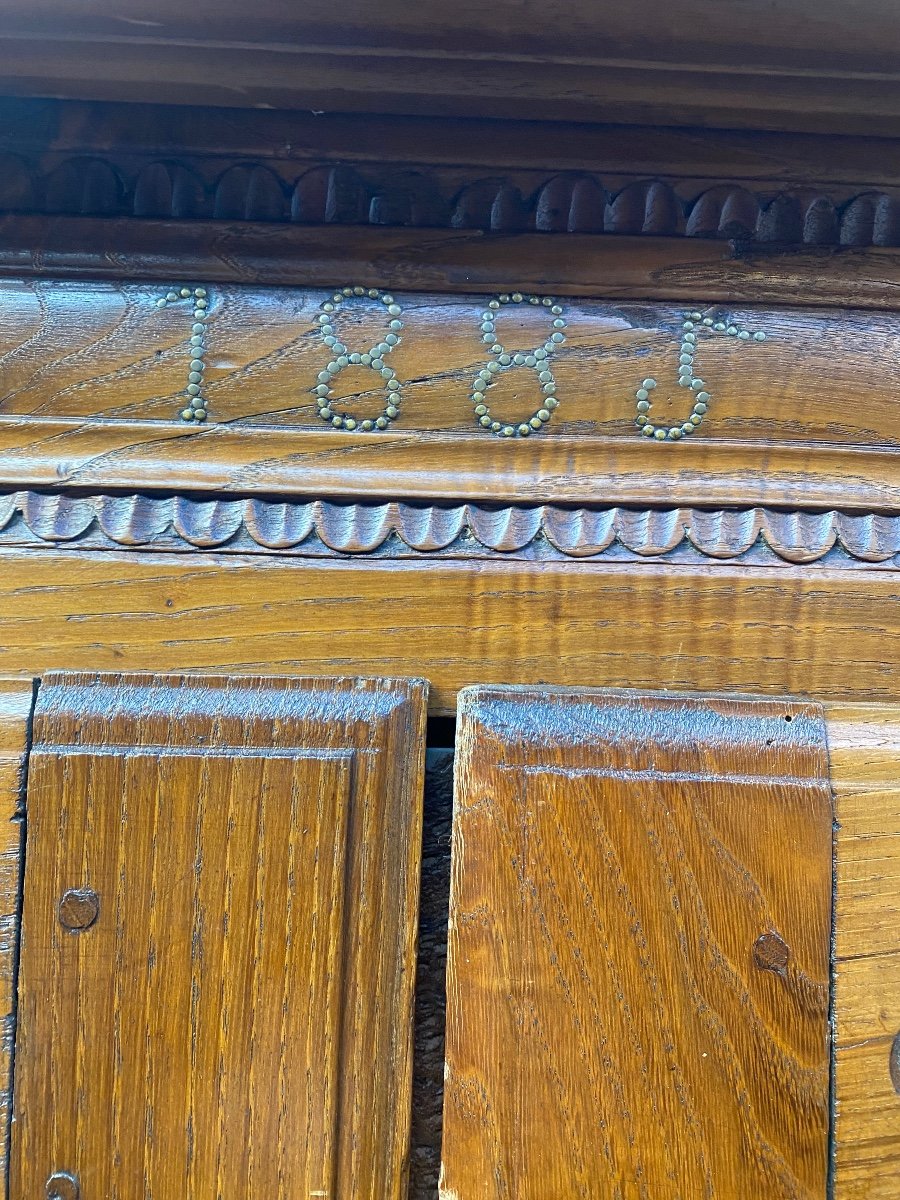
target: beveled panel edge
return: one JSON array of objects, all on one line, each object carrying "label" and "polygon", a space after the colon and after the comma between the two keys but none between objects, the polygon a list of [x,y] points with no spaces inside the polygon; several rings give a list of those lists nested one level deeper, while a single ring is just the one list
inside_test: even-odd
[{"label": "beveled panel edge", "polygon": [[[333,677],[209,673],[68,671],[43,672],[35,706],[32,750],[44,750],[72,738],[83,748],[95,746],[103,750],[132,746],[132,733],[122,731],[121,723],[138,725],[153,708],[154,697],[165,690],[168,696],[166,744],[171,748],[196,748],[195,737],[183,727],[191,719],[215,718],[215,732],[210,735],[205,748],[246,750],[245,736],[234,732],[241,727],[253,728],[257,751],[277,749],[286,753],[305,746],[305,734],[295,732],[310,722],[331,723],[342,729],[356,720],[385,723],[385,739],[389,742],[395,721],[408,718],[411,705],[425,705],[428,692],[427,680],[408,677],[391,678],[346,675]],[[347,709],[351,699],[356,708]]]}]

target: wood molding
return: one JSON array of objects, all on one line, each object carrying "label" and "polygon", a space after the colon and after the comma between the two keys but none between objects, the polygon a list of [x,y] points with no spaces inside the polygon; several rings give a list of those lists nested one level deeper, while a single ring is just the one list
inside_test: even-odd
[{"label": "wood molding", "polygon": [[671,0],[619,11],[552,0],[523,0],[511,13],[501,6],[386,3],[377,10],[357,2],[335,7],[319,0],[296,11],[272,0],[261,0],[249,21],[245,9],[232,0],[196,11],[168,0],[165,4],[131,3],[125,17],[101,3],[86,4],[74,20],[71,7],[56,0],[15,0],[4,14],[2,91],[8,94],[294,109],[478,116],[488,113],[503,119],[636,122],[647,124],[827,130],[850,133],[895,132],[900,118],[893,50],[898,25],[890,5],[863,0],[850,7],[835,0],[800,0],[762,14],[752,5],[712,7],[694,0]]},{"label": "wood molding", "polygon": [[206,499],[187,495],[165,496],[20,492],[0,494],[0,544],[8,546],[52,546],[84,550],[125,548],[158,551],[217,550],[228,553],[258,553],[304,557],[376,555],[385,558],[450,556],[457,558],[504,557],[538,561],[604,557],[616,561],[662,558],[682,564],[742,562],[757,565],[819,564],[837,568],[869,566],[900,567],[900,517],[874,513],[809,512],[751,508],[715,511],[687,508],[568,507],[549,505],[499,507],[475,504],[424,505],[398,500],[377,504],[339,503],[323,500]]},{"label": "wood molding", "polygon": [[512,287],[571,296],[671,300],[694,304],[699,295],[709,302],[799,304],[814,306],[896,309],[900,306],[900,250],[892,247],[788,246],[706,238],[598,236],[588,234],[494,233],[481,230],[425,229],[223,221],[197,221],[12,214],[0,218],[0,277],[32,275],[54,278],[173,280],[189,277],[211,282],[285,286],[329,286],[344,277],[366,286],[444,292],[499,291]]},{"label": "wood molding", "polygon": [[891,173],[896,144],[876,139],[848,140],[716,133],[603,128],[588,137],[563,122],[521,126],[482,120],[465,123],[420,119],[313,117],[308,114],[234,114],[224,121],[220,110],[174,110],[161,106],[16,104],[0,98],[0,212],[134,218],[470,229],[502,233],[537,232],[713,238],[787,246],[892,246],[900,244],[900,178]]},{"label": "wood molding", "polygon": [[[612,196],[634,182],[665,181],[687,205],[716,184],[748,189],[766,208],[782,191],[802,200],[812,192],[825,193],[839,206],[860,192],[882,191],[895,196],[900,180],[896,138],[782,133],[752,130],[600,124],[585,125],[570,121],[509,121],[483,114],[476,118],[364,115],[316,111],[195,107],[162,103],[112,104],[0,97],[0,153],[9,155],[9,180],[0,180],[0,196],[17,207],[28,196],[40,209],[52,179],[57,195],[74,214],[92,207],[92,193],[123,205],[122,214],[145,215],[147,199],[166,200],[159,183],[182,166],[195,173],[209,204],[231,167],[248,167],[248,175],[234,171],[223,194],[244,197],[252,210],[268,189],[237,185],[264,164],[289,192],[312,168],[350,167],[375,194],[390,183],[407,193],[423,171],[449,199],[477,180],[507,180],[527,197],[551,177],[595,175]],[[348,219],[340,201],[340,173],[326,179],[332,189],[332,220]],[[94,174],[93,163],[109,167],[121,190],[110,192]],[[162,211],[177,216],[192,197],[184,192]],[[84,190],[66,185],[90,178],[93,186]]]},{"label": "wood molding", "polygon": [[480,503],[609,504],[612,497],[629,506],[747,507],[748,499],[793,509],[900,512],[897,452],[818,446],[812,474],[808,449],[744,441],[740,452],[768,464],[766,477],[735,469],[732,457],[735,444],[699,440],[666,447],[643,439],[548,437],[534,457],[497,438],[419,433],[351,434],[341,431],[306,432],[227,425],[200,429],[164,423],[0,418],[0,487],[82,491],[171,491],[173,480],[186,492],[392,500],[396,497],[427,503],[459,499]]}]

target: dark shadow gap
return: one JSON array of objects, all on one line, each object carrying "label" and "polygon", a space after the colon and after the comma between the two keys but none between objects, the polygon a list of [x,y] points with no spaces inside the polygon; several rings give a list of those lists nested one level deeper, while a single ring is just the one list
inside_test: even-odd
[{"label": "dark shadow gap", "polygon": [[453,750],[456,721],[452,718],[434,718],[428,721],[422,856],[422,872],[416,990],[409,1200],[437,1200],[441,1145],[446,994],[445,981],[449,904],[453,777]]}]

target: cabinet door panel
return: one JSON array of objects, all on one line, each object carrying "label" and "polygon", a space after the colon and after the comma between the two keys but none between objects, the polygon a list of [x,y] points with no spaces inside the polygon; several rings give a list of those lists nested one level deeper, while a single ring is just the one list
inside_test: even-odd
[{"label": "cabinet door panel", "polygon": [[28,864],[23,921],[12,1179],[14,1197],[41,1195],[55,1175],[60,1194],[77,1183],[81,1198],[289,1197],[306,1196],[399,1197],[402,1193],[409,1114],[411,1016],[424,739],[424,687],[414,682],[59,677],[42,686],[37,707],[28,796]]},{"label": "cabinet door panel", "polygon": [[458,739],[448,966],[446,1074],[442,1193],[452,1200],[590,1198],[677,1200],[686,1197],[825,1198],[829,1119],[829,964],[832,880],[832,814],[824,724],[815,705],[477,689],[461,693]]}]

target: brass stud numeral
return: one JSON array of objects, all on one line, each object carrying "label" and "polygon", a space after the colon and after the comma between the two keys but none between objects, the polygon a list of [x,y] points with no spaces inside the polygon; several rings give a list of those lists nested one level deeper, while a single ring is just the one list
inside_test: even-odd
[{"label": "brass stud numeral", "polygon": [[720,321],[696,311],[685,311],[683,320],[678,373],[678,386],[690,389],[695,394],[691,415],[682,423],[668,427],[654,424],[650,416],[652,405],[650,394],[657,386],[656,378],[645,378],[636,392],[637,410],[636,423],[642,435],[660,441],[677,441],[693,433],[702,424],[713,398],[707,384],[696,372],[695,358],[699,334],[708,330],[734,337],[739,341],[764,341],[766,334],[759,331],[753,333],[732,322]]},{"label": "brass stud numeral", "polygon": [[188,301],[193,302],[193,320],[189,345],[191,354],[186,391],[186,403],[180,413],[181,420],[187,423],[204,422],[208,414],[208,405],[203,391],[205,366],[207,325],[209,306],[207,289],[182,287],[177,290],[172,290],[156,301],[156,308],[163,309],[172,304]]}]

